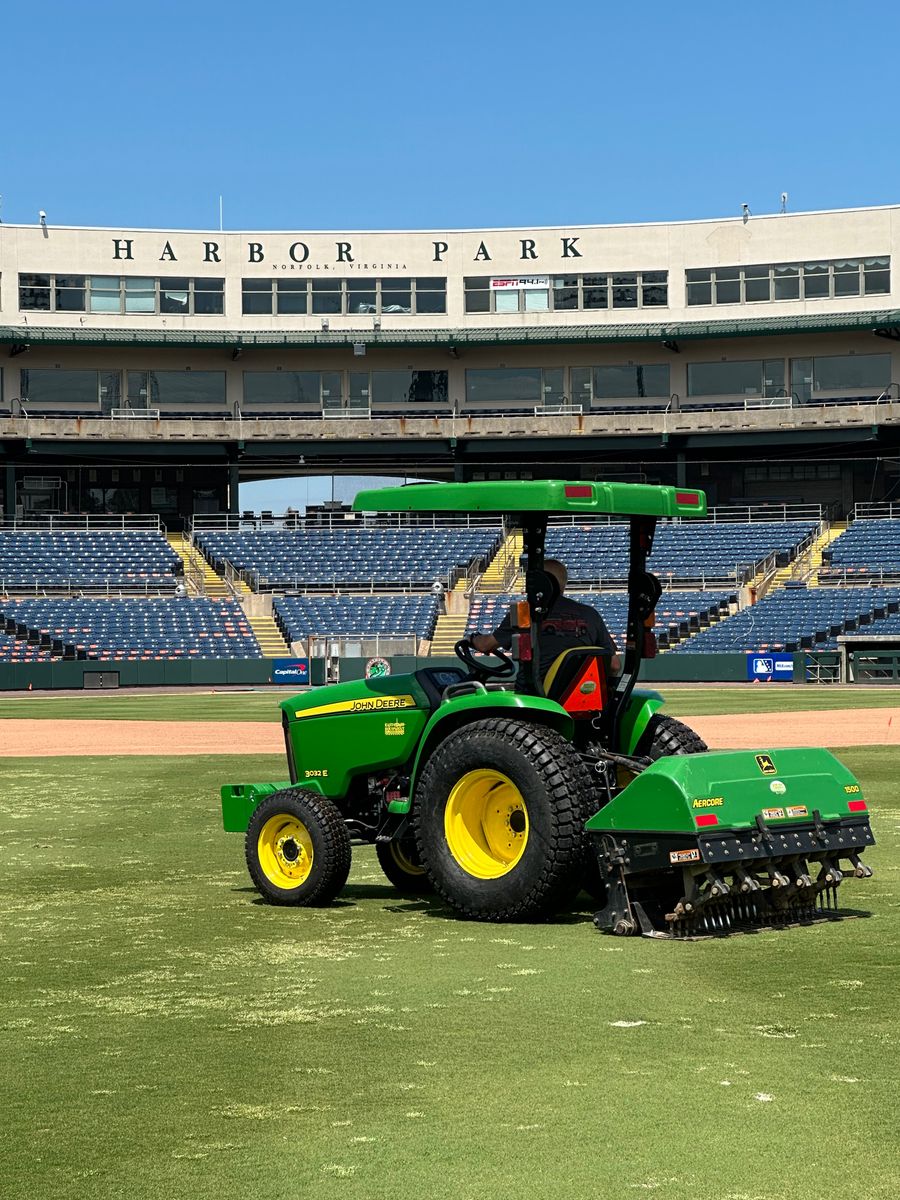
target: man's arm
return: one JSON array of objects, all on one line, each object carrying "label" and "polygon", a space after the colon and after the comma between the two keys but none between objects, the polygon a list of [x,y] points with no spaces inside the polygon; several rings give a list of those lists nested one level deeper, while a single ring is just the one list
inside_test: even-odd
[{"label": "man's arm", "polygon": [[616,644],[608,630],[604,620],[598,611],[596,615],[596,628],[594,632],[595,643],[609,651],[611,656],[610,663],[610,670],[614,673],[619,673],[621,669],[621,661]]},{"label": "man's arm", "polygon": [[473,647],[480,653],[488,653],[499,648],[508,650],[511,646],[512,638],[512,631],[509,612],[502,621],[493,634],[475,634],[469,639]]}]

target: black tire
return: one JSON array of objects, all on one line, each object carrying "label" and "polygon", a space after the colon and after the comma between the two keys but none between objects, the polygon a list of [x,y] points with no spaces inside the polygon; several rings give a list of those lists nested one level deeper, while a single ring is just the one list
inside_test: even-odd
[{"label": "black tire", "polygon": [[349,834],[339,811],[333,802],[307,789],[290,788],[275,792],[259,804],[252,814],[245,838],[245,856],[251,878],[262,896],[271,904],[290,906],[323,906],[332,902],[345,885],[351,865],[351,846]]},{"label": "black tire", "polygon": [[[420,858],[440,896],[465,917],[495,921],[542,920],[572,900],[580,887],[584,866],[584,841],[580,827],[591,783],[588,772],[572,745],[552,729],[504,718],[479,719],[450,735],[429,758],[416,789],[414,814],[416,839]],[[513,788],[506,792],[506,784],[487,782],[485,804],[493,809],[492,795],[515,795],[527,818],[524,829],[508,815],[510,841],[520,840],[518,856],[494,878],[472,873],[451,848],[445,828],[445,816],[454,786],[482,771],[501,775]],[[480,837],[489,838],[482,822]],[[474,821],[468,828],[480,829]]]},{"label": "black tire", "polygon": [[667,756],[707,752],[708,746],[698,734],[682,722],[669,716],[654,714],[638,743],[635,753],[649,758],[654,761]]},{"label": "black tire", "polygon": [[[682,722],[669,716],[654,714],[650,719],[646,728],[637,745],[635,753],[655,761],[668,756],[707,752],[708,747],[696,732]],[[590,844],[590,835],[585,835],[585,840],[589,843],[586,851],[587,859],[582,884],[584,889],[598,903],[605,905],[607,890],[595,853]],[[587,812],[585,820],[594,813]]]},{"label": "black tire", "polygon": [[423,895],[433,893],[434,887],[425,869],[422,865],[414,837],[408,836],[385,843],[376,843],[376,856],[385,875],[401,894],[410,895]]}]

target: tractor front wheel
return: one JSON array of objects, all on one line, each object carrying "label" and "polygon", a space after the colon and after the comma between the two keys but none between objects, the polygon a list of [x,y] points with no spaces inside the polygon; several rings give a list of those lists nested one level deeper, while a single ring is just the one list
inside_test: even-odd
[{"label": "tractor front wheel", "polygon": [[376,843],[376,854],[379,864],[388,880],[403,894],[408,895],[432,894],[434,888],[421,862],[414,838],[408,836],[385,843]]},{"label": "tractor front wheel", "polygon": [[275,905],[322,906],[332,902],[346,883],[351,863],[351,846],[349,834],[339,811],[332,801],[307,789],[291,788],[272,793],[254,810],[246,832],[245,851],[248,870],[255,885],[264,899]]},{"label": "tractor front wheel", "polygon": [[553,729],[504,718],[479,719],[450,735],[429,758],[415,793],[415,832],[420,859],[439,894],[460,913],[470,918],[499,921],[537,920],[549,915],[573,899],[580,885],[584,866],[583,813],[591,785],[588,773],[573,746]]}]

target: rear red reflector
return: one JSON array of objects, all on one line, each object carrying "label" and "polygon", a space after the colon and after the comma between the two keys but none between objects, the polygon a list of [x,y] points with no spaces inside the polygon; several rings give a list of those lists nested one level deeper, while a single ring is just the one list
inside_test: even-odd
[{"label": "rear red reflector", "polygon": [[695,821],[696,825],[701,827],[710,826],[715,826],[719,823],[717,817],[713,814],[701,814],[695,816]]},{"label": "rear red reflector", "polygon": [[695,506],[699,505],[699,494],[691,492],[677,491],[675,498],[677,504]]},{"label": "rear red reflector", "polygon": [[585,486],[567,485],[564,490],[566,498],[574,498],[591,499],[593,496],[593,488],[590,486]]},{"label": "rear red reflector", "polygon": [[867,806],[865,801],[861,800],[852,800],[848,802],[848,809],[855,812],[860,811],[867,811]]}]

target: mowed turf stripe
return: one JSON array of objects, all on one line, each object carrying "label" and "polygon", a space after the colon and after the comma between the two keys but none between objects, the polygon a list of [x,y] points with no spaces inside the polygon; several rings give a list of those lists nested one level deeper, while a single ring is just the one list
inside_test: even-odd
[{"label": "mowed turf stripe", "polygon": [[896,1149],[896,964],[900,950],[898,750],[839,751],[866,786],[878,845],[865,856],[877,872],[872,881],[846,884],[848,902],[873,912],[872,919],[722,940],[677,944],[602,936],[591,926],[589,902],[549,925],[495,926],[459,921],[428,899],[403,899],[383,878],[370,849],[355,850],[350,884],[337,905],[320,911],[262,906],[248,886],[241,837],[221,832],[217,795],[221,782],[276,777],[282,756],[110,759],[0,762],[0,931],[4,968],[0,975],[0,1176],[4,1200],[144,1199],[315,1196],[317,1200],[579,1198],[622,1200],[647,1193],[673,1199],[819,1200],[832,1153],[840,1153],[840,1173],[865,1200],[893,1200],[900,1192]]}]

